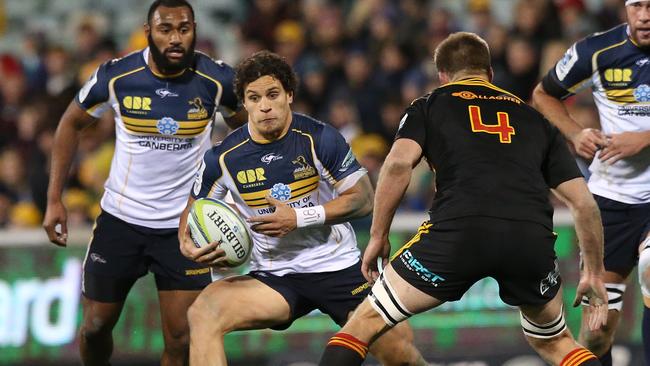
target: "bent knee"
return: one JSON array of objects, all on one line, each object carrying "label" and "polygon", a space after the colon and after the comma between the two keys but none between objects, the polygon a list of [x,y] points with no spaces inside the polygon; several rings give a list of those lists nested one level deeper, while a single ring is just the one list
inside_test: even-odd
[{"label": "bent knee", "polygon": [[85,317],[83,321],[79,330],[81,336],[87,339],[92,339],[98,337],[102,337],[108,335],[112,332],[113,327],[113,323],[107,320],[100,317]]},{"label": "bent knee", "polygon": [[199,296],[189,308],[187,313],[190,331],[191,332],[199,331],[203,332],[206,331],[211,332],[226,333],[230,331],[231,325],[229,320],[230,316],[228,314],[227,307],[217,300],[209,299]]}]

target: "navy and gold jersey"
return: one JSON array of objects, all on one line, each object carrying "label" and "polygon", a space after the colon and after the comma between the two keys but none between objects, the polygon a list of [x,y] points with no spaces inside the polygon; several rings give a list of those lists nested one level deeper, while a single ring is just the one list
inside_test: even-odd
[{"label": "navy and gold jersey", "polygon": [[76,101],[87,113],[96,118],[109,108],[113,110],[116,129],[116,146],[109,176],[101,203],[103,209],[126,222],[152,228],[168,228],[177,227],[179,218],[187,198],[186,193],[191,187],[193,174],[203,154],[211,145],[210,136],[214,115],[218,110],[226,117],[233,115],[239,107],[232,86],[234,73],[231,67],[219,61],[214,61],[202,53],[196,52],[193,66],[176,75],[166,76],[155,74],[147,64],[149,48],[105,63],[98,68],[77,95]]},{"label": "navy and gold jersey", "polygon": [[[260,143],[253,140],[246,125],[234,131],[223,142],[206,152],[203,163],[199,169],[192,194],[194,198],[211,197],[220,199],[230,192],[239,211],[244,218],[272,213],[274,209],[264,197],[268,194],[294,208],[321,205],[337,197],[339,190],[344,191],[367,173],[357,161],[347,143],[336,129],[304,115],[293,113],[289,132],[278,140],[268,143]],[[315,226],[296,229],[283,238],[276,238],[257,233],[251,232],[254,243],[251,259],[251,269],[268,271],[274,274],[328,272],[347,268],[359,260],[359,252],[351,225],[346,224]]]},{"label": "navy and gold jersey", "polygon": [[552,208],[548,198],[549,190],[566,181],[581,176],[561,134],[543,116],[514,95],[478,78],[471,78],[444,85],[431,93],[414,101],[405,111],[396,138],[407,138],[415,141],[422,147],[424,156],[435,171],[437,191],[430,211],[431,221],[437,222],[453,218],[476,215],[538,222],[552,229]]},{"label": "navy and gold jersey", "polygon": [[[561,99],[566,98],[584,88],[591,86],[593,96],[599,112],[601,128],[604,133],[611,134],[626,132],[637,132],[650,130],[650,51],[638,47],[630,37],[627,25],[623,24],[605,32],[595,34],[577,42],[566,52],[564,56],[549,72],[543,80],[543,86],[547,93]],[[594,194],[625,203],[636,204],[650,202],[650,149],[644,149],[638,154],[619,160],[613,164],[601,162],[597,154],[590,166],[589,188]]]}]

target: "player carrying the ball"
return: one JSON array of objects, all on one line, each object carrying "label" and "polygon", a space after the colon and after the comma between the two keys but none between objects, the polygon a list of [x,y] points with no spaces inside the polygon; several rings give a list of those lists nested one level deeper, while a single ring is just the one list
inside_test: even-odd
[{"label": "player carrying the ball", "polygon": [[[212,283],[200,294],[188,312],[190,327],[190,361],[192,365],[226,365],[223,336],[230,331],[269,328],[279,330],[286,329],[295,320],[318,308],[342,326],[356,307],[368,293],[369,287],[361,272],[360,254],[353,229],[348,220],[367,215],[372,211],[373,191],[366,171],[356,160],[350,148],[337,130],[310,117],[292,112],[290,107],[296,86],[296,77],[290,65],[281,57],[267,51],[261,51],[244,60],[237,68],[235,74],[235,91],[248,113],[249,123],[230,134],[224,141],[207,152],[200,168],[186,209],[181,219],[181,228],[186,228],[187,214],[194,200],[204,197],[223,198],[230,192],[240,213],[251,224],[253,244],[249,274],[226,278]],[[426,363],[412,344],[413,334],[407,323],[402,323],[378,339],[371,351],[385,365],[421,365]],[[187,229],[180,231],[181,252],[199,263],[219,266],[224,264],[224,252],[216,242],[198,249],[194,244]]]}]

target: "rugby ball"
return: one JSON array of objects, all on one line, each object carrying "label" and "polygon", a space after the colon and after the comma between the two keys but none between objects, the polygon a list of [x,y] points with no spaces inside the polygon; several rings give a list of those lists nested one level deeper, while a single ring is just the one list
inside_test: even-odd
[{"label": "rugby ball", "polygon": [[198,248],[215,241],[221,240],[220,248],[224,249],[226,256],[228,266],[235,267],[244,263],[248,258],[251,252],[252,242],[247,225],[240,217],[238,213],[226,203],[220,200],[209,198],[202,198],[195,201],[191,207],[188,217],[188,224],[191,236],[194,243]]}]

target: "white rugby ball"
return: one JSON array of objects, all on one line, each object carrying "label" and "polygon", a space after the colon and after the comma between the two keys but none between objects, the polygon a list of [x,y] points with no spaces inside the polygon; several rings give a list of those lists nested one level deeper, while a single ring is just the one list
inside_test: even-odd
[{"label": "white rugby ball", "polygon": [[188,217],[188,224],[191,236],[196,246],[201,247],[215,241],[221,240],[220,248],[224,249],[228,266],[235,267],[244,263],[248,258],[251,251],[252,243],[246,223],[241,219],[238,213],[225,202],[211,198],[202,198],[195,201],[190,210]]}]

